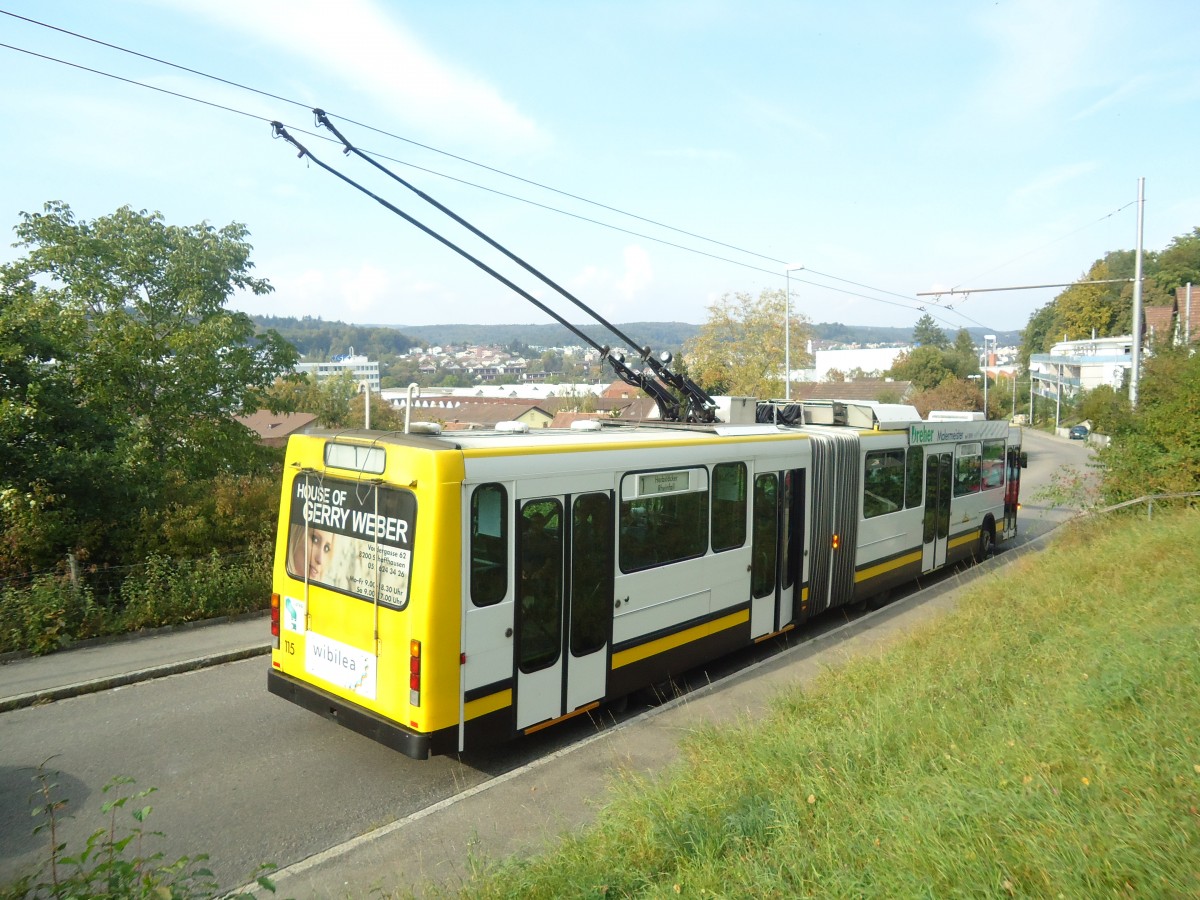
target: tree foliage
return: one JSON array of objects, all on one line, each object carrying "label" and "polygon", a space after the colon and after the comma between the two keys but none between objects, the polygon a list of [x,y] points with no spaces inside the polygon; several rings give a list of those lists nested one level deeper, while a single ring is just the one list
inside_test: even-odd
[{"label": "tree foliage", "polygon": [[[708,319],[685,347],[687,373],[710,393],[765,398],[783,396],[784,392],[785,331],[783,325],[788,307],[784,290],[763,290],[757,298],[745,292],[727,294],[708,306]],[[790,360],[793,368],[802,367],[808,358],[804,348],[811,334],[807,320],[793,312],[790,321]]]},{"label": "tree foliage", "polygon": [[1139,384],[1139,405],[1116,429],[1111,444],[1099,454],[1105,469],[1103,492],[1108,502],[1113,503],[1154,493],[1188,492],[1200,489],[1200,433],[1195,426],[1200,417],[1200,354],[1189,353],[1185,348],[1161,350],[1145,362]]},{"label": "tree foliage", "polygon": [[932,347],[943,350],[950,349],[950,343],[945,333],[929,313],[925,313],[918,320],[913,328],[912,341],[917,347]]},{"label": "tree foliage", "polygon": [[302,356],[311,361],[326,361],[336,355],[349,353],[352,348],[355,354],[365,355],[378,359],[401,355],[415,347],[421,346],[421,342],[394,327],[357,325],[307,316],[302,318],[267,316],[252,317],[260,331],[277,333],[294,346]]},{"label": "tree foliage", "polygon": [[235,291],[267,294],[269,283],[253,277],[244,225],[169,227],[161,216],[124,208],[91,222],[78,221],[66,203],[48,203],[41,214],[23,214],[15,229],[25,256],[0,268],[0,431],[9,449],[0,482],[0,572],[42,568],[71,550],[96,562],[117,560],[130,544],[132,531],[146,511],[156,512],[179,480],[203,480],[262,467],[264,459],[252,437],[232,416],[257,408],[274,377],[294,364],[296,352],[276,334],[257,335],[250,317],[224,308]]},{"label": "tree foliage", "polygon": [[1091,423],[1091,430],[1106,435],[1115,435],[1129,425],[1130,409],[1127,391],[1118,390],[1109,385],[1100,385],[1084,394],[1080,400],[1078,410],[1080,418]]},{"label": "tree foliage", "polygon": [[957,378],[966,379],[980,375],[979,352],[974,340],[966,328],[960,328],[956,334],[955,339],[946,356],[946,363]]},{"label": "tree foliage", "polygon": [[934,346],[922,345],[900,354],[895,359],[888,375],[895,380],[910,381],[917,390],[929,390],[938,386],[948,377],[955,377],[949,358],[950,354]]},{"label": "tree foliage", "polygon": [[[1136,253],[1129,250],[1110,251],[1092,264],[1080,277],[1080,282],[1113,282],[1094,284],[1076,283],[1064,289],[1054,300],[1034,312],[1023,333],[1020,361],[1027,369],[1030,355],[1047,352],[1058,341],[1132,334],[1133,279],[1136,271]],[[1188,283],[1200,281],[1200,226],[1188,234],[1176,237],[1163,252],[1143,252],[1143,305],[1148,306],[1172,305],[1176,289]]]},{"label": "tree foliage", "polygon": [[959,329],[952,344],[929,314],[924,314],[913,328],[915,347],[897,356],[887,374],[892,379],[910,381],[918,391],[928,391],[938,387],[947,379],[968,379],[980,373],[977,349],[974,340],[965,328]]},{"label": "tree foliage", "polygon": [[[936,386],[918,391],[911,395],[909,402],[916,407],[921,416],[925,417],[933,410],[983,411],[983,391],[976,383],[959,379],[951,375]],[[990,407],[995,405],[989,401]]]}]

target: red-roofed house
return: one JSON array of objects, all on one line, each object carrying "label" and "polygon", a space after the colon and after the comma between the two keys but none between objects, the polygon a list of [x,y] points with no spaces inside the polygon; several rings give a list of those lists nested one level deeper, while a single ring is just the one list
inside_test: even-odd
[{"label": "red-roofed house", "polygon": [[268,410],[261,409],[251,414],[235,417],[238,422],[257,434],[260,442],[266,446],[279,447],[285,446],[290,435],[309,432],[317,426],[317,416],[307,413],[273,413]]}]

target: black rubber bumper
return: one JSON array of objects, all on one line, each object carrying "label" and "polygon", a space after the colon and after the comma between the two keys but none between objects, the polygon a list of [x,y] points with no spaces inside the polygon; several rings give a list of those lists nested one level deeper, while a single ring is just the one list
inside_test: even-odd
[{"label": "black rubber bumper", "polygon": [[268,672],[268,688],[269,692],[415,759],[424,760],[431,755],[433,740],[431,735],[416,732],[322,690],[271,668]]}]

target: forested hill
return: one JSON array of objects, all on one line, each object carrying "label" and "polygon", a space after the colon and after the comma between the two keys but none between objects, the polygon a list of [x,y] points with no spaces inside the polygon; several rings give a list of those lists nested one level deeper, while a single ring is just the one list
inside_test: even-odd
[{"label": "forested hill", "polygon": [[[373,357],[402,354],[413,346],[516,345],[543,347],[578,345],[582,340],[559,324],[453,324],[414,326],[402,325],[355,325],[309,317],[302,318],[253,316],[260,330],[273,329],[290,342],[306,357],[327,357],[347,353],[352,346],[355,352]],[[912,327],[859,326],[836,323],[818,323],[812,326],[815,337],[824,341],[864,344],[903,344],[911,341]],[[697,334],[701,325],[681,322],[631,322],[616,326],[624,333],[656,351],[667,350],[678,352],[685,342]],[[613,345],[616,339],[594,323],[576,326],[598,343]],[[1017,343],[1020,339],[1018,332],[1002,332],[997,334],[1001,345]],[[983,328],[970,328],[970,334],[982,345]]]},{"label": "forested hill", "polygon": [[358,325],[309,317],[299,317],[251,316],[260,332],[272,329],[294,346],[305,358],[326,359],[336,355],[347,354],[352,347],[354,352],[374,358],[404,354],[411,348],[423,344],[422,340],[413,336],[410,329],[401,330],[393,326]]}]

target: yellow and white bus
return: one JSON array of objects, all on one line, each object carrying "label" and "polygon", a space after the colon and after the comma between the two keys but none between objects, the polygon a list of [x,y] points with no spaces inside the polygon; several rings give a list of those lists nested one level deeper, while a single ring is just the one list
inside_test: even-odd
[{"label": "yellow and white bus", "polygon": [[270,691],[418,759],[516,738],[613,701],[730,651],[791,629],[829,608],[877,597],[903,582],[972,556],[982,556],[1015,535],[1021,459],[1019,430],[995,421],[921,421],[911,407],[835,403],[805,408],[805,426],[759,424],[706,426],[587,423],[581,428],[534,430],[513,422],[488,432],[421,433],[333,432],[293,436],[288,444],[273,576]]}]

